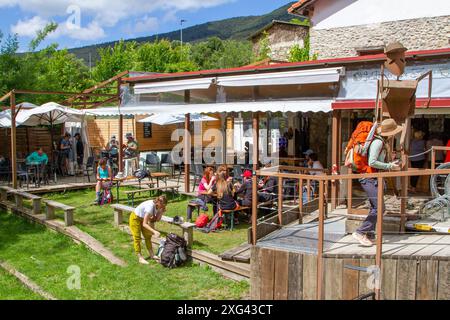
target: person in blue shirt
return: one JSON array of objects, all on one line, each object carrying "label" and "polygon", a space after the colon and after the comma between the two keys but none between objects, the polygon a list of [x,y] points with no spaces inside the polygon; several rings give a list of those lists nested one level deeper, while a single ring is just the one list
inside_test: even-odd
[{"label": "person in blue shirt", "polygon": [[45,154],[42,147],[39,147],[36,151],[32,152],[26,159],[26,163],[29,165],[46,165],[48,162],[48,158],[47,154]]},{"label": "person in blue shirt", "polygon": [[100,202],[101,189],[109,189],[111,186],[113,177],[112,173],[111,168],[107,165],[108,161],[106,158],[102,158],[99,162],[99,164],[97,170],[97,175],[96,194],[96,198],[95,203],[99,204]]}]

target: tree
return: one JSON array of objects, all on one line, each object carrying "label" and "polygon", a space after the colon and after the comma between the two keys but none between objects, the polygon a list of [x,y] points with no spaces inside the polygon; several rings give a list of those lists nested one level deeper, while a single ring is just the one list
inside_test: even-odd
[{"label": "tree", "polygon": [[132,70],[136,59],[136,42],[125,42],[121,40],[112,47],[103,48],[99,49],[99,53],[100,59],[95,67],[92,72],[93,78],[96,82],[100,82],[113,77],[119,73],[128,70]]},{"label": "tree", "polygon": [[310,41],[309,34],[304,40],[304,47],[302,48],[297,44],[293,46],[290,50],[289,55],[289,62],[300,62],[304,61],[317,60],[317,55],[316,53],[312,55],[312,58],[310,55]]},{"label": "tree", "polygon": [[257,61],[261,61],[270,58],[271,54],[271,50],[270,45],[269,36],[267,32],[268,31],[264,31],[261,39],[259,42],[259,48],[257,57]]}]

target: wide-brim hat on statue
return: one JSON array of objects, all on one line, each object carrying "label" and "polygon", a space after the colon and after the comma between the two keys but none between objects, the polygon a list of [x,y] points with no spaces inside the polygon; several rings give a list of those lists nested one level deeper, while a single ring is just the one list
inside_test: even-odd
[{"label": "wide-brim hat on statue", "polygon": [[377,129],[377,133],[382,136],[384,137],[388,137],[393,136],[399,133],[403,130],[403,127],[398,125],[397,124],[394,119],[385,119]]},{"label": "wide-brim hat on statue", "polygon": [[386,54],[390,54],[394,53],[403,52],[407,51],[407,47],[406,49],[400,42],[394,42],[390,44],[388,44],[385,48],[385,52]]}]

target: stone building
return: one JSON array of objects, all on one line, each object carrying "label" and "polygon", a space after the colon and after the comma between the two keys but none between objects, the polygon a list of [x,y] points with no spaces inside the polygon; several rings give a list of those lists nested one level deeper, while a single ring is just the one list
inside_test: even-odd
[{"label": "stone building", "polygon": [[269,46],[271,51],[270,58],[274,61],[288,61],[290,49],[296,44],[303,48],[305,38],[308,34],[309,27],[289,22],[275,20],[251,36],[250,39],[253,43],[253,51],[257,54],[259,53],[261,41],[267,33]]},{"label": "stone building", "polygon": [[450,36],[450,6],[448,0],[430,0],[425,3],[420,0],[332,0],[300,0],[289,9],[290,14],[308,17],[311,21],[310,36],[310,46],[311,54],[317,53],[320,59],[343,57],[381,53],[385,44],[395,41],[399,41],[410,50],[424,50],[448,48]]}]

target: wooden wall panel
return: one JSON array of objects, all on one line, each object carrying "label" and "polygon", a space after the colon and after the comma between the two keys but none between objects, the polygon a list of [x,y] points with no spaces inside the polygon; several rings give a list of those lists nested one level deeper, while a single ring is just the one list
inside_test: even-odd
[{"label": "wooden wall panel", "polygon": [[251,249],[251,260],[250,285],[251,283],[250,290],[250,296],[252,300],[260,300],[261,296],[261,248],[257,246],[253,246]]},{"label": "wooden wall panel", "polygon": [[275,251],[275,268],[274,273],[275,271],[274,290],[274,300],[287,300],[288,296],[288,279],[289,257],[289,252],[285,251]]},{"label": "wooden wall panel", "polygon": [[274,264],[274,252],[276,251],[270,249],[262,248],[261,251],[261,292],[260,296],[261,300],[274,300],[274,279],[275,278],[274,271],[275,271]]},{"label": "wooden wall panel", "polygon": [[438,260],[421,260],[418,265],[417,276],[417,283],[416,300],[433,300],[437,298],[437,294],[436,296],[438,285],[437,281],[438,279]]},{"label": "wooden wall panel", "polygon": [[303,254],[290,252],[289,255],[288,279],[288,300],[303,300]]},{"label": "wooden wall panel", "polygon": [[437,299],[442,300],[450,300],[450,262],[448,261],[439,261],[439,267],[438,286]]},{"label": "wooden wall panel", "polygon": [[[104,148],[109,141],[111,136],[115,135],[118,140],[119,138],[119,119],[109,119],[99,118],[97,119],[89,119],[87,122],[87,129],[90,143],[91,147],[96,148]],[[136,134],[134,126],[134,119],[124,119],[123,122],[124,126],[123,131],[124,135],[129,132],[135,134]]]},{"label": "wooden wall panel", "polygon": [[303,257],[303,300],[315,300],[317,292],[317,256],[313,255],[309,255],[305,254]]},{"label": "wooden wall panel", "polygon": [[[19,160],[24,158],[38,147],[43,147],[45,153],[47,153],[50,157],[51,149],[51,137],[49,128],[45,127],[20,127],[16,129],[17,138],[16,136],[17,153]],[[11,153],[10,142],[11,144],[10,129],[2,128],[0,130],[0,155],[10,158]],[[57,134],[55,129],[55,133],[54,137],[55,139],[59,138],[59,134]]]},{"label": "wooden wall panel", "polygon": [[358,259],[343,259],[343,269],[342,292],[342,299],[347,300],[351,300],[356,298],[359,294],[359,272],[361,271],[345,268],[345,265],[359,267],[360,263]]},{"label": "wooden wall panel", "polygon": [[417,260],[399,259],[397,263],[397,280],[396,287],[397,285],[396,294],[396,299],[401,300],[416,300],[416,290],[417,268]]},{"label": "wooden wall panel", "polygon": [[341,259],[329,258],[325,258],[324,261],[325,277],[324,275],[325,283],[325,300],[342,300],[343,282],[343,260]]},{"label": "wooden wall panel", "polygon": [[397,274],[398,260],[394,259],[383,259],[381,267],[381,279],[382,283],[381,292],[381,300],[396,300],[396,292]]}]

